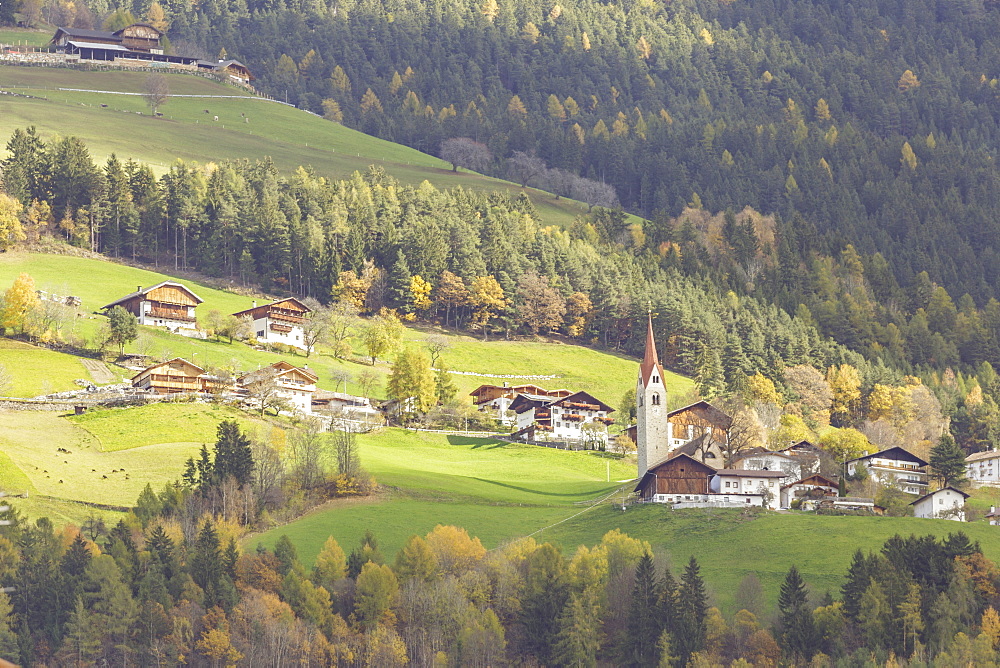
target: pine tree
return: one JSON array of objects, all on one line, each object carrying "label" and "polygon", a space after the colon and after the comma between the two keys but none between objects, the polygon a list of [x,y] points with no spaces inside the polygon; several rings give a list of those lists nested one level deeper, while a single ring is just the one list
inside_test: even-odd
[{"label": "pine tree", "polygon": [[658,599],[659,589],[654,566],[651,557],[648,553],[644,553],[639,562],[635,572],[634,582],[628,617],[627,650],[626,659],[630,665],[643,667],[656,663],[656,644],[663,629],[661,620],[658,614]]},{"label": "pine tree", "polygon": [[217,428],[217,437],[213,467],[213,478],[218,481],[223,481],[228,477],[233,477],[239,485],[243,486],[250,482],[255,465],[253,458],[250,439],[240,428],[238,423],[234,420],[227,420],[220,423]]},{"label": "pine tree", "polygon": [[780,638],[782,647],[786,654],[796,660],[810,660],[818,641],[811,610],[807,607],[807,593],[805,585],[796,567],[792,565],[780,589],[778,604],[780,615]]},{"label": "pine tree", "polygon": [[966,481],[966,471],[965,454],[950,434],[946,433],[940,437],[938,444],[931,449],[930,456],[930,467],[934,475],[940,482],[943,487],[951,486],[956,487],[964,485]]},{"label": "pine tree", "polygon": [[406,315],[414,313],[413,298],[411,288],[412,276],[404,254],[401,250],[397,252],[396,260],[389,274],[388,287],[389,306]]},{"label": "pine tree", "polygon": [[676,643],[675,650],[680,659],[680,665],[687,665],[688,661],[693,653],[701,651],[705,646],[707,632],[706,621],[708,605],[704,582],[700,575],[700,569],[696,560],[692,555],[681,579],[677,597],[677,626],[674,636]]},{"label": "pine tree", "polygon": [[559,617],[559,629],[553,650],[553,659],[554,665],[584,668],[597,667],[597,654],[600,649],[601,615],[601,606],[597,592],[589,587],[573,594]]}]

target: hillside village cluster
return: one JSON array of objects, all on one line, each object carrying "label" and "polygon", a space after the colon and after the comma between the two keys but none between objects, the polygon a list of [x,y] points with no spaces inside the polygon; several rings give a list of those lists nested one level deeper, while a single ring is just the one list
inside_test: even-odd
[{"label": "hillside village cluster", "polygon": [[[885,511],[870,498],[841,496],[840,475],[857,476],[863,468],[881,484],[892,484],[916,499],[911,503],[915,517],[965,520],[964,504],[968,494],[952,486],[930,491],[927,461],[898,446],[839,463],[817,446],[804,440],[774,451],[759,447],[740,449],[728,447],[733,419],[706,400],[668,411],[663,368],[659,361],[650,318],[636,386],[636,423],[623,431],[636,444],[638,481],[633,491],[641,503],[665,503],[675,508],[710,507],[827,510],[880,514]],[[301,414],[338,414],[352,419],[381,420],[380,409],[368,398],[316,389],[319,378],[306,366],[297,367],[284,360],[230,379],[219,378],[190,361],[176,358],[144,368],[130,380],[134,390],[155,395],[230,393],[245,397],[259,396],[265,384],[285,410]],[[471,392],[473,404],[512,431],[511,438],[531,442],[604,446],[608,437],[607,427],[614,423],[612,406],[586,392],[563,389],[547,390],[535,384],[508,385],[483,384]],[[202,299],[182,283],[166,281],[131,293],[102,307],[106,311],[119,306],[135,316],[139,324],[166,328],[184,336],[201,337],[195,312]],[[246,322],[257,343],[307,349],[305,325],[311,309],[296,298],[285,298],[232,314]],[[1000,451],[987,451],[967,457],[967,478],[975,485],[1000,485]],[[987,517],[992,524],[1000,524],[1000,514],[993,509]]]}]

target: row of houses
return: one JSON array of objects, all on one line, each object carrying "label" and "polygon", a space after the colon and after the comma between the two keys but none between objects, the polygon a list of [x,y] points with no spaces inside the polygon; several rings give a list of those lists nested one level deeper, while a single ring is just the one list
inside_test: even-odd
[{"label": "row of houses", "polygon": [[[137,290],[102,307],[105,312],[119,305],[136,317],[140,325],[163,327],[180,334],[195,335],[199,332],[196,309],[204,301],[189,288],[183,284],[171,281],[165,281],[146,288],[138,285]],[[305,323],[312,310],[296,298],[287,298],[259,306],[254,300],[251,308],[233,313],[235,317],[249,319],[253,334],[259,343],[280,344],[306,350]]]},{"label": "row of houses", "polygon": [[260,384],[266,383],[272,385],[270,389],[274,396],[283,400],[292,411],[309,415],[316,411],[366,421],[379,418],[380,412],[369,399],[344,393],[332,392],[317,389],[318,378],[307,366],[297,367],[285,361],[279,361],[262,368],[229,379],[208,372],[200,366],[182,358],[175,358],[142,370],[131,379],[133,387],[153,394],[164,395],[185,393],[190,394],[230,394],[237,397],[249,397],[258,392]]}]

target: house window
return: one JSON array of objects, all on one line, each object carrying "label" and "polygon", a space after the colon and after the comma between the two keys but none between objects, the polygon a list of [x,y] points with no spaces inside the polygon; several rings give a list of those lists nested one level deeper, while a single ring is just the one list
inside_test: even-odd
[{"label": "house window", "polygon": [[653,383],[657,384],[659,383],[659,379],[658,376],[654,375],[653,378]]},{"label": "house window", "polygon": [[751,503],[751,499],[749,497],[745,499],[746,503]]},{"label": "house window", "polygon": [[774,482],[775,481],[771,480],[768,485],[769,487],[773,488],[774,486]]},{"label": "house window", "polygon": [[652,396],[652,405],[656,406],[661,404],[660,403],[660,398],[658,393],[654,393]]},{"label": "house window", "polygon": [[640,394],[638,398],[638,404],[640,407],[643,406],[643,395]]},{"label": "house window", "polygon": [[730,487],[730,482],[728,481],[725,482],[725,487],[728,488]]}]

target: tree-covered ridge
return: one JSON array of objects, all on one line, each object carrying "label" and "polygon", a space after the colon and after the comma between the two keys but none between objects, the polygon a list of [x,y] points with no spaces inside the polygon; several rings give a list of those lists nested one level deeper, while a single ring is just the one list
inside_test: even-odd
[{"label": "tree-covered ridge", "polygon": [[367,131],[435,153],[442,138],[464,136],[484,141],[498,158],[533,149],[551,165],[612,183],[625,206],[646,216],[677,215],[694,196],[711,210],[751,208],[780,215],[795,228],[803,256],[814,250],[830,256],[850,242],[862,253],[883,252],[896,279],[907,287],[921,270],[954,294],[970,293],[980,304],[997,292],[997,230],[994,212],[998,52],[993,40],[1000,18],[992,2],[917,3],[722,2],[703,0],[670,3],[492,2],[424,3],[246,4],[233,9],[202,2],[190,17],[175,12],[170,32],[178,39],[224,48],[252,65],[263,88],[321,113],[324,98],[338,103],[335,116]]},{"label": "tree-covered ridge", "polygon": [[[16,132],[7,144],[11,155],[3,164],[5,243],[59,239],[113,255],[199,271],[376,315],[385,307],[408,319],[431,321],[488,335],[563,335],[577,342],[641,355],[645,315],[652,310],[663,363],[696,379],[701,396],[740,395],[759,400],[747,386],[753,376],[765,377],[782,395],[763,401],[780,406],[797,401],[801,392],[788,377],[788,369],[807,365],[822,379],[830,368],[846,364],[856,370],[859,409],[835,421],[835,426],[855,426],[883,415],[867,404],[878,386],[912,387],[916,374],[935,392],[940,407],[924,414],[955,418],[954,435],[967,450],[977,451],[996,441],[996,429],[988,426],[998,409],[1000,353],[1000,305],[993,299],[982,311],[966,296],[957,305],[922,273],[913,295],[896,284],[881,255],[861,256],[849,245],[834,258],[812,253],[807,264],[796,259],[787,228],[777,217],[764,217],[751,210],[714,216],[692,208],[676,219],[656,220],[644,228],[629,224],[621,212],[598,208],[566,229],[542,227],[528,197],[402,185],[375,167],[344,180],[328,180],[303,167],[285,178],[267,161],[197,165],[178,162],[158,180],[146,165],[111,158],[99,168],[79,140],[69,137],[43,142],[31,129]],[[11,316],[4,326],[34,337],[22,320]],[[909,445],[936,441],[940,432],[927,433]],[[829,418],[810,420],[812,428],[824,428]]]}]

